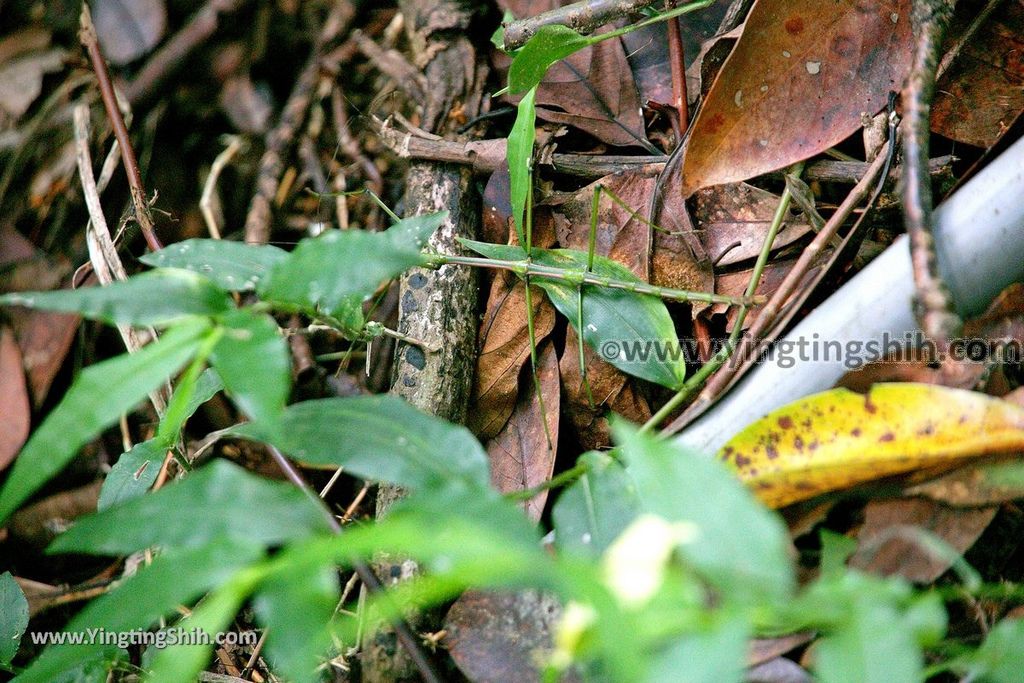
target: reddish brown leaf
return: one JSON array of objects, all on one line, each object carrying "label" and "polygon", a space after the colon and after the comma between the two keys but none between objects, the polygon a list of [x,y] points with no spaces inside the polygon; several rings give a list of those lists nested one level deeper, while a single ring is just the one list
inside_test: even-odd
[{"label": "reddish brown leaf", "polygon": [[586,450],[605,448],[611,443],[607,414],[613,412],[635,423],[645,423],[652,415],[646,400],[636,392],[633,382],[623,373],[603,360],[588,346],[584,345],[584,360],[587,371],[587,378],[593,399],[592,405],[580,371],[578,348],[578,338],[573,327],[568,327],[566,335],[565,347],[559,363],[564,395],[563,411],[572,424],[582,447]]},{"label": "reddish brown leaf", "polygon": [[[503,272],[494,278],[479,335],[480,350],[474,379],[473,408],[469,413],[468,426],[482,441],[495,436],[506,423],[514,408],[518,391],[520,371],[530,358],[530,347],[526,311],[526,292],[523,283],[511,273]],[[553,330],[556,318],[554,309],[539,288],[533,287],[531,291],[536,342],[540,344]],[[551,217],[543,211],[536,211],[535,216],[535,245],[544,248],[552,246],[554,239]]]},{"label": "reddish brown leaf", "polygon": [[[503,683],[541,680],[540,664],[553,646],[551,634],[562,612],[561,605],[554,596],[526,589],[516,593],[468,591],[457,600],[449,611],[444,623],[446,635],[444,643],[461,671],[474,683]],[[570,672],[561,680],[574,681],[579,679]]]},{"label": "reddish brown leaf", "polygon": [[918,499],[871,501],[865,510],[865,521],[858,533],[859,548],[849,561],[851,566],[882,575],[899,575],[909,580],[924,583],[932,582],[948,569],[953,558],[941,557],[930,551],[928,545],[914,534],[914,528],[919,528],[939,537],[960,554],[969,549],[993,519],[997,508],[962,509],[952,508],[933,501]]},{"label": "reddish brown leaf", "polygon": [[840,142],[861,127],[862,113],[872,114],[884,107],[890,90],[899,90],[909,68],[912,42],[909,0],[844,0],[834,3],[822,3],[817,0],[758,0],[748,16],[743,35],[717,77],[692,128],[683,168],[683,191],[684,197],[703,187],[750,178],[812,156]]},{"label": "reddish brown leaf", "polygon": [[[1024,5],[1018,2],[1007,2],[1002,4],[966,43],[937,84],[932,113],[932,130],[957,141],[986,148],[995,143],[1024,107]],[[978,0],[959,2],[950,35],[950,43],[957,41],[970,23],[986,3]]]},{"label": "reddish brown leaf", "polygon": [[[524,378],[515,408],[502,430],[486,444],[491,468],[492,482],[499,491],[507,493],[529,489],[550,479],[554,467],[557,450],[560,403],[560,385],[557,356],[552,345],[548,343],[538,349],[538,377],[543,404],[538,398],[533,378]],[[528,516],[535,521],[540,520],[547,497],[546,490],[523,504]]]},{"label": "reddish brown leaf", "polygon": [[[719,267],[726,266],[757,257],[780,201],[777,195],[744,183],[730,183],[697,191],[694,200],[694,218],[698,227],[699,235],[712,262]],[[781,248],[800,238],[810,230],[810,225],[801,218],[786,221],[774,241],[773,248]]]},{"label": "reddish brown leaf", "polygon": [[28,436],[30,425],[30,409],[24,373],[22,366],[22,356],[11,330],[5,326],[0,328],[0,471],[6,468],[13,460]]},{"label": "reddish brown leaf", "polygon": [[973,507],[998,504],[1024,498],[1024,483],[1020,482],[1019,470],[1020,466],[1019,455],[1009,458],[971,464],[927,482],[909,487],[905,491],[906,495],[923,497],[953,506],[962,507]]}]

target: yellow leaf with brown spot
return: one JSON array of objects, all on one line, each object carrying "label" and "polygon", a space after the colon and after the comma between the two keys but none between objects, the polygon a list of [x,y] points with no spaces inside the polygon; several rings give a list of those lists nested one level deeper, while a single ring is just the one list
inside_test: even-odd
[{"label": "yellow leaf with brown spot", "polygon": [[931,385],[908,383],[875,384],[867,394],[860,394],[841,388],[813,395],[780,408],[747,427],[724,446],[718,456],[735,468],[740,478],[770,507],[776,508],[885,477],[951,464],[984,455],[1024,451],[1024,407],[974,392]]}]

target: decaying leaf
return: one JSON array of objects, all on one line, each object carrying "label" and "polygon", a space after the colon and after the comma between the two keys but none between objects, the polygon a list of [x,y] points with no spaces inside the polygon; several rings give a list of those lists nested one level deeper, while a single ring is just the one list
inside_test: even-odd
[{"label": "decaying leaf", "polygon": [[[560,386],[557,357],[552,343],[546,343],[538,351],[537,377],[540,390],[540,400],[532,377],[526,377],[521,384],[517,404],[501,431],[485,445],[491,467],[491,479],[496,489],[506,494],[531,488],[551,479],[557,452],[560,405]],[[535,521],[539,521],[549,492],[543,491],[523,504],[528,516]]]},{"label": "decaying leaf", "polygon": [[[698,233],[712,262],[719,268],[757,257],[781,199],[777,195],[745,183],[730,183],[701,190],[696,193],[694,199],[694,218],[698,227]],[[810,230],[810,225],[801,217],[794,220],[786,220],[773,243],[773,248],[781,248],[800,238]]]},{"label": "decaying leaf", "polygon": [[970,507],[996,504],[1024,498],[1024,465],[1017,456],[1007,459],[998,459],[993,462],[981,462],[963,467],[927,482],[909,487],[904,491],[908,495],[924,497],[953,506]]},{"label": "decaying leaf", "polygon": [[[530,358],[530,344],[526,310],[526,292],[522,281],[509,272],[503,272],[494,277],[479,334],[480,349],[474,381],[473,398],[474,406],[468,417],[468,426],[482,441],[495,436],[505,425],[515,406],[518,391],[520,371]],[[556,318],[554,309],[541,289],[535,286],[531,290],[534,321],[535,340],[539,345],[553,330]],[[545,249],[555,243],[550,221],[542,219],[538,211],[534,245]]]},{"label": "decaying leaf", "polygon": [[[849,561],[849,565],[880,575],[898,575],[915,582],[931,583],[949,568],[956,557],[969,549],[988,526],[997,511],[997,507],[984,507],[971,510],[952,508],[933,501],[909,499],[871,501],[866,507],[864,523],[857,532],[858,548]],[[923,532],[941,540],[957,554],[937,552]]]},{"label": "decaying leaf", "polygon": [[1024,448],[1024,410],[1016,405],[969,391],[927,385],[895,383],[876,385],[864,396],[841,388],[810,396],[772,412],[734,437],[720,452],[720,457],[734,466],[740,476],[765,503],[775,508],[885,477],[951,464],[979,456],[1011,452]]},{"label": "decaying leaf", "polygon": [[18,120],[28,109],[42,91],[43,79],[47,73],[58,71],[62,68],[65,51],[55,48],[28,53],[0,64],[0,123],[7,127],[7,123]]},{"label": "decaying leaf", "polygon": [[889,91],[900,89],[909,67],[912,44],[909,0],[842,1],[824,4],[815,0],[758,0],[748,16],[743,35],[717,77],[693,125],[684,162],[682,191],[685,197],[703,187],[750,178],[812,156],[840,142],[861,127],[862,113],[873,114],[885,106]]},{"label": "decaying leaf", "polygon": [[[1024,107],[1024,5],[1018,2],[1004,2],[965,44],[937,84],[932,111],[932,130],[954,140],[981,147],[988,147],[995,143]],[[950,32],[949,43],[957,40],[986,3],[975,0],[959,2]]]},{"label": "decaying leaf", "polygon": [[28,436],[31,418],[30,408],[22,362],[21,352],[10,329],[5,326],[0,328],[0,471],[6,468],[15,457]]},{"label": "decaying leaf", "polygon": [[479,683],[506,683],[510,681],[524,681],[541,680],[540,664],[544,652],[553,649],[552,633],[562,612],[561,605],[555,597],[533,590],[506,593],[467,591],[457,600],[449,611],[444,624],[446,635],[444,643],[461,671],[472,681]]}]

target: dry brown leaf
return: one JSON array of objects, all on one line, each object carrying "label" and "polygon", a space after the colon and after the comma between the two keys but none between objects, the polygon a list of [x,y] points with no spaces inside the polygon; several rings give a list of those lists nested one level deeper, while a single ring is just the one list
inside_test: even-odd
[{"label": "dry brown leaf", "polygon": [[28,437],[31,418],[30,408],[22,362],[21,352],[11,330],[4,325],[0,330],[0,471],[4,470],[13,460]]},{"label": "dry brown leaf", "polygon": [[[1004,2],[967,42],[938,83],[932,108],[932,130],[954,140],[986,148],[995,143],[1024,107],[1024,6],[1019,2]],[[955,42],[986,3],[979,0],[966,0],[959,3],[950,31],[949,43]]]},{"label": "dry brown leaf", "polygon": [[12,122],[18,120],[28,109],[42,91],[43,79],[46,74],[61,70],[66,52],[61,49],[54,48],[30,53],[0,64],[0,129],[5,128]]},{"label": "dry brown leaf", "polygon": [[[541,679],[540,663],[544,660],[544,653],[553,649],[552,633],[562,612],[560,603],[554,596],[531,590],[515,592],[494,592],[468,591],[458,598],[449,611],[444,623],[446,635],[444,643],[460,670],[474,683],[506,683],[518,681],[536,681]],[[578,680],[571,671],[562,679],[570,682]]]},{"label": "dry brown leaf", "polygon": [[[550,479],[554,467],[557,451],[560,404],[560,386],[558,362],[553,345],[549,341],[538,349],[538,379],[542,401],[538,399],[536,388],[532,377],[524,378],[515,408],[501,431],[485,445],[491,468],[491,479],[496,489],[503,493],[522,491],[539,485]],[[540,520],[548,494],[546,490],[522,504],[528,516],[535,521]]]},{"label": "dry brown leaf", "polygon": [[953,558],[939,556],[932,552],[916,530],[920,529],[940,538],[961,554],[969,549],[988,526],[997,511],[997,507],[970,509],[952,508],[933,501],[918,499],[871,501],[865,509],[865,520],[858,532],[858,549],[850,559],[850,566],[881,575],[898,575],[915,582],[931,583],[948,569]]},{"label": "dry brown leaf", "polygon": [[[694,196],[694,219],[698,227],[698,234],[712,263],[719,267],[726,266],[757,257],[761,251],[764,239],[771,225],[780,200],[779,196],[745,183],[730,183],[700,190]],[[802,216],[784,222],[773,243],[773,249],[782,248],[806,234],[812,228]]]},{"label": "dry brown leaf", "polygon": [[240,131],[245,133],[260,134],[266,133],[273,109],[269,93],[256,87],[247,73],[243,73],[227,78],[220,93],[220,104],[231,123]]},{"label": "dry brown leaf", "polygon": [[559,364],[564,395],[563,412],[573,425],[577,438],[584,450],[593,450],[607,447],[611,442],[607,413],[613,412],[635,423],[643,424],[652,416],[647,402],[636,390],[632,380],[619,370],[607,363],[589,345],[584,345],[584,361],[587,371],[587,378],[593,398],[592,406],[580,370],[578,347],[578,338],[574,329],[567,328],[565,346]]},{"label": "dry brown leaf", "polygon": [[166,7],[163,0],[94,0],[91,9],[93,21],[103,54],[110,63],[119,66],[127,64],[148,54],[160,41],[166,29],[167,19]]},{"label": "dry brown leaf", "polygon": [[684,197],[703,187],[750,178],[808,158],[842,141],[860,127],[863,113],[872,114],[884,108],[890,91],[899,89],[909,68],[912,46],[910,0],[842,0],[831,4],[812,0],[759,0],[750,11],[742,37],[719,73],[691,129],[683,170]]},{"label": "dry brown leaf", "polygon": [[[474,379],[473,408],[469,413],[467,425],[482,441],[492,437],[502,429],[514,409],[518,392],[520,371],[530,358],[530,345],[526,311],[526,291],[523,282],[510,272],[501,272],[493,280],[479,335],[480,350]],[[536,344],[540,344],[553,330],[556,318],[554,309],[539,288],[531,287],[531,293]],[[542,210],[535,213],[536,222],[535,245],[542,248],[550,247],[555,241],[550,219]]]},{"label": "dry brown leaf", "polygon": [[927,482],[909,487],[904,491],[906,495],[923,497],[953,506],[964,507],[972,507],[997,504],[1024,498],[1024,482],[1021,478],[1021,463],[1018,455],[1012,458],[974,464],[966,466]]}]

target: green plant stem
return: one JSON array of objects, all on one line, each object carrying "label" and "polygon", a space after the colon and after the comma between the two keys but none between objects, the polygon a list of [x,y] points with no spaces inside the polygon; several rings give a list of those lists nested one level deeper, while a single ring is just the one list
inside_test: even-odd
[{"label": "green plant stem", "polygon": [[569,484],[575,481],[587,472],[588,468],[585,464],[577,463],[575,466],[552,477],[551,479],[531,488],[505,494],[506,499],[519,502],[529,500],[542,492]]},{"label": "green plant stem", "polygon": [[514,272],[521,277],[532,276],[552,280],[564,281],[576,285],[585,284],[629,291],[677,301],[687,301],[724,304],[734,306],[750,306],[763,304],[767,299],[762,296],[733,297],[703,292],[694,292],[661,287],[641,282],[632,282],[617,280],[577,270],[567,270],[526,261],[512,261],[475,257],[435,254],[430,256],[431,265],[438,266],[448,264],[454,264],[508,270]]},{"label": "green plant stem", "polygon": [[[727,362],[736,347],[742,332],[744,321],[751,307],[745,303],[741,303],[734,326],[726,343],[715,356],[702,366],[700,370],[687,380],[677,393],[664,404],[640,429],[641,434],[650,432],[696,392],[712,374]],[[787,187],[782,194],[771,224],[766,235],[744,295],[744,299],[752,299],[768,261],[773,243],[782,226],[793,196]],[[804,162],[798,162],[788,171],[798,177],[804,169]]]}]

